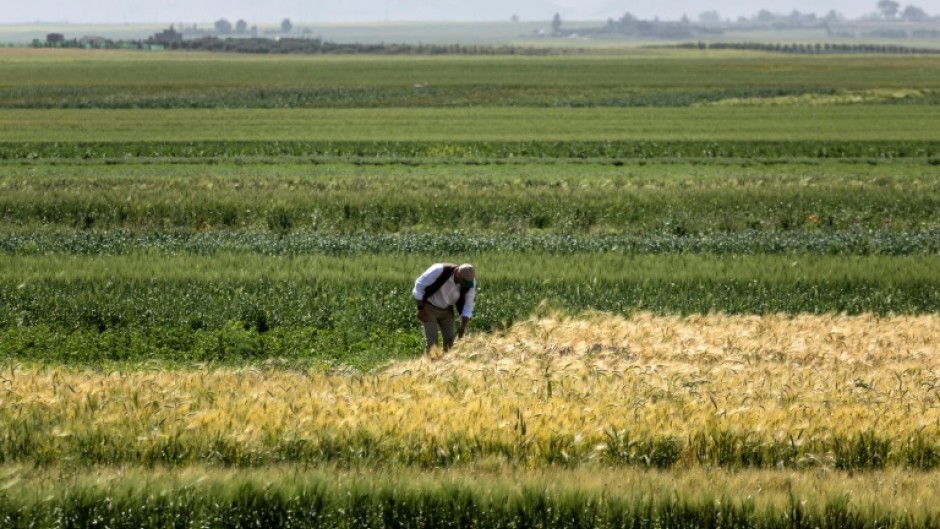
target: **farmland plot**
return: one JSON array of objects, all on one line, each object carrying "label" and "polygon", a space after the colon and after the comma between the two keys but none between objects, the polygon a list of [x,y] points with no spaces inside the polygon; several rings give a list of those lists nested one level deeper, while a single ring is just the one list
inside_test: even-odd
[{"label": "farmland plot", "polygon": [[[106,54],[6,52],[0,60],[0,518],[5,526],[262,527],[933,527],[940,447],[937,387],[940,235],[936,104],[940,81],[935,57],[803,57],[648,51],[633,54],[571,57],[353,58]],[[471,333],[447,354],[424,357],[409,291],[418,272],[438,260],[471,261],[480,269],[480,295]]]},{"label": "farmland plot", "polygon": [[[0,509],[11,520],[86,517],[107,521],[130,508],[141,527],[160,527],[168,513],[178,513],[191,523],[263,523],[306,527],[345,526],[337,517],[351,508],[369,524],[400,518],[407,527],[423,518],[460,516],[484,526],[547,523],[564,527],[694,524],[733,516],[732,526],[774,525],[797,513],[804,523],[863,528],[867,516],[911,527],[930,526],[937,464],[937,343],[940,338],[936,316],[658,316],[646,313],[623,319],[600,314],[576,318],[555,314],[520,322],[502,334],[474,334],[444,358],[394,362],[366,374],[344,370],[289,371],[273,367],[174,371],[74,369],[9,365],[0,421],[8,434],[0,440],[4,477],[18,487],[0,496]],[[67,489],[23,472],[24,464],[54,472],[59,461],[102,467],[105,479],[94,482],[65,472]],[[878,470],[860,482],[845,471]],[[243,467],[235,481],[224,467]]]}]

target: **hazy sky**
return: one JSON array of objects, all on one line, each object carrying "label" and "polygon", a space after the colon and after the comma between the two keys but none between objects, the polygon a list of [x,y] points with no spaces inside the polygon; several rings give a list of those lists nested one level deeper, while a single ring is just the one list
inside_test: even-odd
[{"label": "hazy sky", "polygon": [[[686,14],[694,21],[702,11],[716,10],[723,19],[750,16],[763,9],[776,13],[789,13],[795,10],[823,15],[833,9],[852,19],[875,12],[877,0],[656,0],[652,1],[620,0],[336,0],[328,2],[320,0],[120,0],[0,0],[4,6],[0,10],[0,24],[35,22],[39,21],[80,23],[185,22],[205,23],[224,18],[231,20],[245,19],[251,24],[276,23],[286,17],[295,22],[394,21],[492,21],[509,20],[514,13],[524,20],[549,20],[556,11],[566,20],[604,20],[618,18],[627,12],[644,19],[660,18],[666,20],[675,20]],[[898,0],[902,7],[911,4],[922,8],[932,15],[940,14],[940,0]]]}]

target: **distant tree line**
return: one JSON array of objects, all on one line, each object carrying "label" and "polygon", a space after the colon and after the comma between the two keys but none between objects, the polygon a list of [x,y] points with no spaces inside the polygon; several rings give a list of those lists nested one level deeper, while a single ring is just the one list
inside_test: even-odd
[{"label": "distant tree line", "polygon": [[316,38],[282,38],[278,39],[258,38],[228,38],[205,37],[196,39],[188,39],[167,44],[167,49],[182,50],[265,54],[372,54],[405,55],[542,55],[565,53],[572,50],[541,49],[530,47],[441,44],[408,44],[380,43],[374,44],[352,43],[335,43]]},{"label": "distant tree line", "polygon": [[[335,43],[318,39],[286,38],[277,39],[259,38],[230,38],[204,37],[196,39],[183,40],[162,44],[167,49],[197,51],[257,54],[368,54],[391,55],[514,55],[537,56],[568,54],[578,54],[584,50],[572,48],[549,48],[447,44],[389,44]],[[940,54],[940,49],[922,48],[885,44],[803,43],[705,42],[688,42],[679,44],[655,46],[661,48],[696,49],[707,50],[738,50],[801,54]],[[32,47],[94,48],[105,49],[147,49],[154,42],[146,41],[113,41],[109,40],[86,42],[74,39],[53,43],[34,40]]]},{"label": "distant tree line", "polygon": [[52,41],[48,40],[33,39],[30,46],[34,48],[66,48],[89,49],[138,49],[143,48],[139,41],[127,42],[129,41],[116,41],[104,38],[85,38],[79,39],[75,38]]},{"label": "distant tree line", "polygon": [[[802,13],[796,10],[786,14],[779,14],[763,9],[751,17],[740,17],[735,21],[722,19],[717,11],[710,10],[700,13],[697,24],[684,15],[678,21],[658,20],[643,20],[628,12],[616,19],[610,18],[605,26],[568,29],[557,12],[551,20],[551,32],[541,30],[534,32],[537,36],[563,38],[567,37],[616,36],[674,39],[695,38],[699,36],[720,35],[727,31],[755,31],[811,29],[825,29],[833,36],[833,27],[854,23],[832,9],[824,17],[811,13]],[[860,18],[855,23],[865,25],[881,23],[881,27],[857,34],[846,32],[834,36],[885,38],[931,38],[936,36],[935,30],[906,26],[913,23],[925,24],[940,23],[940,17],[932,17],[922,8],[912,5],[903,8],[894,0],[878,0],[877,5],[879,13]]]},{"label": "distant tree line", "polygon": [[227,37],[207,36],[185,39],[172,27],[145,40],[112,40],[101,37],[76,39],[66,39],[60,34],[49,34],[46,40],[34,39],[31,46],[37,48],[148,49],[160,49],[261,54],[364,54],[409,55],[518,55],[535,56],[577,54],[584,50],[569,48],[539,48],[528,46],[519,47],[506,45],[499,46],[450,44],[412,44],[390,43],[369,44],[357,43],[334,43],[317,38],[283,37],[274,38],[262,37]]},{"label": "distant tree line", "polygon": [[877,44],[851,44],[829,43],[804,44],[798,43],[787,44],[779,43],[759,43],[743,42],[739,43],[719,42],[708,43],[704,42],[686,43],[671,46],[663,46],[684,49],[741,50],[760,51],[799,54],[940,54],[940,49],[918,48],[897,45]]}]

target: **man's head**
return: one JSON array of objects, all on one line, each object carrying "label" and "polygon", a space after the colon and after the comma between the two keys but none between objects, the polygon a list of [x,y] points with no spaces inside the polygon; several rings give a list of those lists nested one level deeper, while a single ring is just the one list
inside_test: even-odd
[{"label": "man's head", "polygon": [[457,281],[465,286],[469,287],[473,286],[473,282],[475,278],[475,269],[471,264],[465,263],[456,268],[455,274]]}]

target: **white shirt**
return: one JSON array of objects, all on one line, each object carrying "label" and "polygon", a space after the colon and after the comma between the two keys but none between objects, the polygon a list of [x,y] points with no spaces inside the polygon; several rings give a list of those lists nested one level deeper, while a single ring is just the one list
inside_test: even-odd
[{"label": "white shirt", "polygon": [[[455,304],[458,300],[460,295],[460,284],[451,279],[443,284],[438,291],[428,298],[428,302],[440,308],[445,308]],[[420,301],[424,299],[425,290],[435,282],[444,271],[444,264],[439,263],[433,265],[428,269],[416,280],[413,295],[416,300]],[[474,284],[466,293],[461,317],[472,318],[475,294],[477,289],[475,279]]]}]

